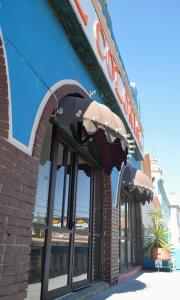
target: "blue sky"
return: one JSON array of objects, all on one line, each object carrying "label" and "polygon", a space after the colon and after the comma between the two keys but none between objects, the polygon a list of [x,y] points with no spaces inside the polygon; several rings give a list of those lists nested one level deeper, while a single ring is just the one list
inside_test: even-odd
[{"label": "blue sky", "polygon": [[150,152],[159,162],[164,174],[166,192],[176,192],[180,200],[180,178],[179,174],[180,162],[180,66],[180,0],[153,0],[149,1],[141,0],[137,1],[133,0],[119,1],[121,0],[109,0],[108,3],[109,12],[112,20],[114,34],[124,63],[130,80],[136,83],[141,104],[141,118],[144,129],[144,137],[145,152]]}]

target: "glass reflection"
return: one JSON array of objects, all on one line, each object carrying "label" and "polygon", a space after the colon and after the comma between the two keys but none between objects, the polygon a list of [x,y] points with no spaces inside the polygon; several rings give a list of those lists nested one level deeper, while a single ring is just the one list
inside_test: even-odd
[{"label": "glass reflection", "polygon": [[131,264],[132,260],[132,258],[131,253],[132,255],[131,248],[131,242],[129,239],[127,242],[127,248],[128,256],[127,254],[128,258],[128,264]]},{"label": "glass reflection", "polygon": [[119,180],[119,176],[120,172],[115,168],[113,168],[111,175],[111,182],[112,198],[112,202],[113,206],[115,206],[116,208],[118,197],[118,192]]},{"label": "glass reflection", "polygon": [[80,235],[76,234],[75,236],[74,249],[74,265],[73,278],[73,282],[75,282],[87,279],[88,277],[88,267],[89,249],[89,237],[84,235]]},{"label": "glass reflection", "polygon": [[52,129],[52,125],[50,123],[46,133],[44,145],[43,144],[39,168],[37,184],[37,191],[36,196],[35,209],[33,221],[32,235],[31,256],[29,278],[29,282],[27,294],[27,300],[33,300],[40,299],[41,288],[42,272],[43,261],[44,253],[45,229],[47,213],[48,199],[49,186],[51,166],[50,156],[51,148]]},{"label": "glass reflection", "polygon": [[42,229],[38,229],[36,234],[33,235],[32,241],[31,256],[30,267],[29,282],[27,294],[27,299],[29,300],[33,300],[40,299],[41,287],[42,265],[43,267],[44,243],[45,231]]},{"label": "glass reflection", "polygon": [[76,204],[76,220],[75,222],[76,230],[89,230],[89,223],[90,203],[90,198],[91,178],[91,174],[92,172],[91,167],[80,158],[79,160],[78,167],[77,191]]},{"label": "glass reflection", "polygon": [[132,263],[135,264],[135,257],[136,241],[136,228],[135,223],[136,223],[135,219],[136,221],[135,216],[135,210],[134,203],[132,203],[131,208],[131,233],[132,249]]},{"label": "glass reflection", "polygon": [[53,219],[53,225],[57,227],[65,227],[67,224],[67,220],[68,200],[69,180],[70,172],[70,154],[64,146],[60,143],[59,142],[58,153],[58,158],[56,176],[55,198],[54,208]]},{"label": "glass reflection", "polygon": [[121,203],[120,214],[120,229],[121,233],[120,231],[121,234],[120,234],[122,238],[125,238],[125,232],[126,226],[125,222],[126,224],[125,213],[125,203],[122,199]]},{"label": "glass reflection", "polygon": [[53,125],[49,124],[46,135],[44,144],[42,150],[39,167],[38,174],[37,187],[36,198],[35,207],[34,218],[33,222],[39,224],[46,224],[46,219],[48,200],[49,185],[50,177],[51,164],[50,157],[51,146],[52,130],[52,126]]},{"label": "glass reflection", "polygon": [[121,200],[120,221],[120,233],[121,241],[120,250],[121,248],[120,254],[120,256],[121,266],[124,262],[124,267],[135,263],[136,237],[136,233],[135,214],[135,210],[134,203],[132,198],[125,195],[121,195]]},{"label": "glass reflection", "polygon": [[64,148],[65,147],[61,144],[59,144],[58,151],[58,158],[56,175],[56,179],[55,196],[54,208],[53,217],[53,225],[57,227],[62,227],[61,221],[62,213],[63,192],[65,168],[63,164]]},{"label": "glass reflection", "polygon": [[132,260],[131,257],[131,219],[130,210],[129,203],[127,200],[126,207],[126,213],[127,217],[126,215],[127,220],[126,223],[127,223],[126,225],[127,229],[126,227],[127,237],[127,263],[130,264]]},{"label": "glass reflection", "polygon": [[120,268],[123,268],[125,266],[126,262],[126,206],[125,199],[123,196],[121,199],[120,216]]},{"label": "glass reflection", "polygon": [[125,252],[126,248],[125,244],[125,240],[121,239],[120,244],[120,267],[121,269],[124,265],[125,267],[126,259],[126,253]]},{"label": "glass reflection", "polygon": [[68,276],[68,272],[69,252],[69,241],[70,235],[67,233],[62,233],[57,230],[59,229],[53,228],[51,249],[50,266],[50,271],[48,285],[48,290],[51,290],[59,288],[67,285]]}]

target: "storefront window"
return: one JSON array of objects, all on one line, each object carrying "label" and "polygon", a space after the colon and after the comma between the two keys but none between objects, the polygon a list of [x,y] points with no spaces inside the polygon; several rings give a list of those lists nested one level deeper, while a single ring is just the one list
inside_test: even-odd
[{"label": "storefront window", "polygon": [[90,210],[90,201],[91,189],[90,191],[91,183],[91,176],[92,170],[90,166],[81,159],[83,158],[79,158],[78,165],[78,172],[77,187],[76,208],[76,222],[75,220],[76,230],[90,231],[89,230],[89,220],[90,214],[89,216]]},{"label": "storefront window", "polygon": [[113,168],[111,175],[111,182],[112,198],[112,203],[115,208],[117,206],[118,192],[119,180],[119,176],[120,172],[115,168]]},{"label": "storefront window", "polygon": [[126,230],[127,246],[127,264],[130,265],[132,261],[132,257],[131,244],[131,211],[130,206],[131,206],[129,202],[130,201],[127,201],[126,206],[126,216],[127,214],[126,221]]},{"label": "storefront window", "polygon": [[48,285],[48,291],[52,290],[65,286],[67,286],[68,282],[68,274],[69,256],[69,252],[70,234],[60,232],[57,228],[53,226],[53,229],[51,243],[50,267],[50,271]]},{"label": "storefront window", "polygon": [[43,146],[40,161],[38,174],[37,191],[36,196],[35,209],[33,223],[36,224],[42,224],[46,225],[47,210],[48,202],[48,197],[49,185],[50,175],[51,165],[50,156],[51,148],[52,130],[52,126],[50,123],[46,133],[45,142]]},{"label": "storefront window", "polygon": [[58,157],[56,175],[55,197],[54,209],[53,218],[53,226],[56,227],[63,227],[67,225],[67,220],[68,200],[69,178],[71,169],[70,160],[70,152],[68,152],[67,147],[63,146],[63,144],[59,143],[58,150]]},{"label": "storefront window", "polygon": [[135,235],[137,223],[136,225],[135,221],[135,210],[134,203],[133,199],[130,194],[124,193],[121,192],[120,201],[120,261],[120,270],[127,268],[135,263],[135,250],[136,244]]},{"label": "storefront window", "polygon": [[76,282],[87,279],[88,277],[88,267],[89,249],[89,236],[76,234],[75,236],[74,247],[74,263],[73,278],[73,282]]},{"label": "storefront window", "polygon": [[35,209],[33,221],[32,238],[31,253],[30,272],[29,277],[28,294],[27,299],[30,300],[40,299],[41,285],[42,276],[43,260],[44,252],[45,230],[47,219],[48,196],[50,176],[51,166],[50,154],[51,150],[52,126],[50,123],[46,133],[45,142],[43,146],[42,151],[39,168],[37,185],[37,189]]},{"label": "storefront window", "polygon": [[120,208],[120,268],[121,268],[125,265],[126,261],[126,214],[125,201],[124,197],[122,197],[120,203],[121,203]]},{"label": "storefront window", "polygon": [[132,219],[131,226],[131,233],[132,249],[132,263],[135,264],[135,261],[136,257],[135,259],[136,247],[136,225],[137,227],[136,223],[135,212],[135,207],[134,203],[132,203],[131,208],[131,221]]},{"label": "storefront window", "polygon": [[68,281],[69,251],[70,247],[70,232],[64,232],[62,229],[67,226],[68,197],[69,187],[69,176],[71,168],[70,167],[70,153],[67,148],[63,144],[59,142],[58,145],[58,154],[56,170],[55,196],[53,213],[52,226],[53,226],[51,240],[50,265],[49,273],[48,290],[53,290],[68,285]]},{"label": "storefront window", "polygon": [[75,219],[75,227],[74,250],[74,257],[73,278],[73,282],[75,282],[83,280],[88,279],[89,275],[89,264],[90,242],[90,237],[89,233],[90,229],[90,218],[91,196],[91,186],[92,170],[91,166],[86,163],[80,156],[78,162],[77,190],[76,202]]}]

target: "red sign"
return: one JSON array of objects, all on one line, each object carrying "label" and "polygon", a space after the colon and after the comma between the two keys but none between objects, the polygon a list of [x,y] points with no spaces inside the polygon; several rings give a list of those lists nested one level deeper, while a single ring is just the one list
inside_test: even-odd
[{"label": "red sign", "polygon": [[[124,86],[119,70],[117,66],[110,48],[103,28],[100,22],[98,20],[95,24],[95,35],[97,51],[100,59],[105,66],[108,72],[109,80],[113,83],[113,87],[115,94],[120,106],[121,107],[129,122],[130,126],[134,133],[136,137],[138,144],[142,150],[142,132],[141,127],[136,117],[136,109],[132,100],[129,96]],[[76,6],[79,14],[85,26],[88,26],[88,18],[87,14],[83,10],[80,4],[79,0],[73,0]]]}]

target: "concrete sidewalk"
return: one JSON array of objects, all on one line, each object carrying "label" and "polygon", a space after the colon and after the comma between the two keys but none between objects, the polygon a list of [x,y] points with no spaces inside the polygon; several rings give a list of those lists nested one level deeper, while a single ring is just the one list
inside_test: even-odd
[{"label": "concrete sidewalk", "polygon": [[116,299],[125,300],[145,300],[152,299],[156,300],[156,299],[160,298],[160,300],[180,300],[180,272],[140,272],[137,274],[132,276],[121,283],[106,290],[90,298],[90,300],[102,300],[106,299],[111,300],[118,300]]}]

